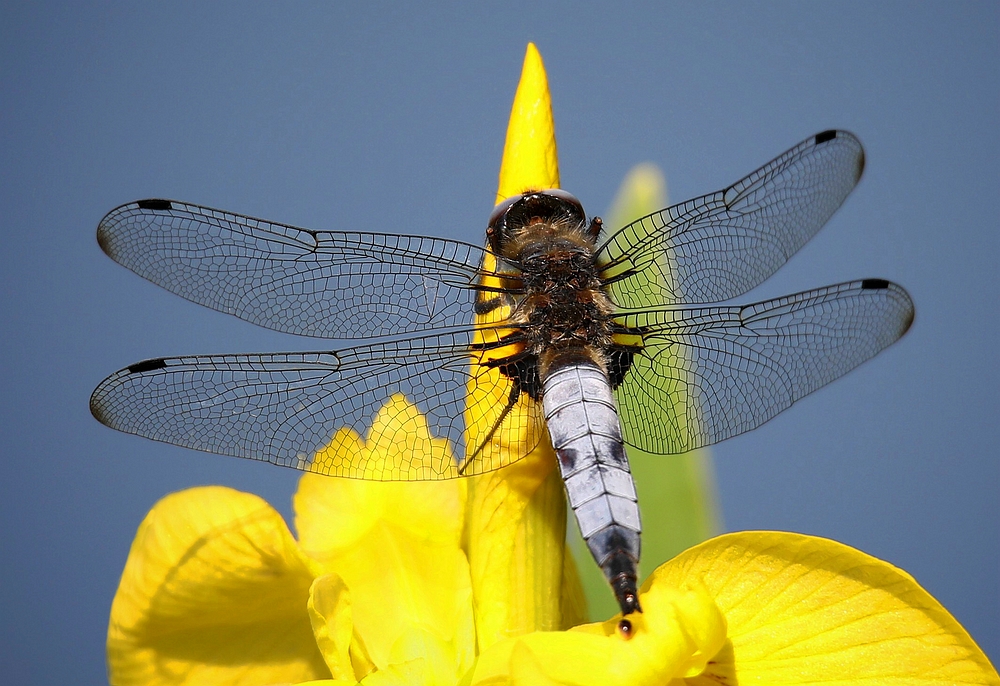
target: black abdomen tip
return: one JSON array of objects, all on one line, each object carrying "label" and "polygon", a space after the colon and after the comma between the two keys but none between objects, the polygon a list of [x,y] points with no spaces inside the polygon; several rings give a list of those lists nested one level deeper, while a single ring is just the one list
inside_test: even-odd
[{"label": "black abdomen tip", "polygon": [[157,199],[146,199],[144,200],[137,201],[137,204],[140,209],[151,210],[172,210],[172,205],[169,200]]},{"label": "black abdomen tip", "polygon": [[619,604],[622,614],[626,616],[635,612],[643,612],[639,603],[635,576],[623,574],[619,574],[610,580],[612,589]]},{"label": "black abdomen tip", "polygon": [[131,365],[127,368],[130,373],[135,374],[166,368],[166,361],[162,358],[147,360]]}]

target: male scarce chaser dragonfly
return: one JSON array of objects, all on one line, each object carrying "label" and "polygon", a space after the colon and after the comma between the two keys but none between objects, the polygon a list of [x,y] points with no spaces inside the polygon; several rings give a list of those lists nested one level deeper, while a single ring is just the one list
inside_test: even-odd
[{"label": "male scarce chaser dragonfly", "polygon": [[[486,247],[437,238],[359,231],[313,231],[174,201],[154,199],[129,203],[112,210],[99,224],[98,241],[107,255],[141,276],[189,300],[274,330],[327,339],[375,339],[360,347],[312,352],[206,355],[159,358],[133,364],[100,382],[89,403],[95,417],[112,428],[181,446],[337,476],[383,480],[437,479],[479,474],[511,464],[551,439],[580,530],[625,614],[640,610],[636,589],[641,521],[624,445],[659,454],[681,453],[753,429],[813,391],[872,357],[906,333],[915,311],[905,290],[883,279],[856,280],[748,305],[712,305],[743,294],[769,277],[823,226],[856,184],[865,165],[862,145],[850,132],[826,131],[808,139],[722,191],[665,208],[614,231],[587,217],[579,200],[562,190],[531,190],[498,204],[488,222]],[[361,455],[334,459],[328,446],[343,426],[365,435],[379,409],[400,394],[426,415],[432,440],[402,422],[395,438],[413,452],[413,464],[388,464]]]}]

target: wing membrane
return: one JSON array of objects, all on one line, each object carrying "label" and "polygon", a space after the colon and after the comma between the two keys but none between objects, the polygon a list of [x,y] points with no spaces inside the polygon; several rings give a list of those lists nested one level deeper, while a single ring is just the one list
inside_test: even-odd
[{"label": "wing membrane", "polygon": [[726,189],[661,210],[628,225],[609,237],[598,250],[599,263],[603,265],[612,299],[620,308],[628,309],[675,304],[720,302],[741,295],[768,278],[824,225],[857,183],[864,166],[864,152],[858,139],[846,131],[829,131],[811,137]]},{"label": "wing membrane", "polygon": [[361,232],[312,231],[180,202],[147,200],[122,205],[105,216],[98,226],[98,240],[103,250],[117,262],[156,284],[189,300],[274,330],[323,338],[360,339],[419,332],[471,324],[474,292],[468,288],[476,279],[484,251],[478,247],[444,239]]},{"label": "wing membrane", "polygon": [[[536,446],[544,426],[534,401],[522,394],[514,411],[510,412],[489,444],[466,449],[464,410],[491,423],[504,408],[484,399],[467,408],[467,384],[500,385],[495,394],[505,398],[510,392],[511,380],[471,361],[470,352],[471,333],[460,332],[430,337],[408,339],[337,351],[321,352],[194,356],[150,360],[123,369],[104,380],[92,394],[91,411],[101,422],[113,428],[168,443],[219,454],[248,458],[323,474],[380,480],[442,479],[459,476],[458,464],[470,457],[461,474],[468,475],[496,469],[520,458]],[[370,451],[355,446],[357,436],[368,437]],[[356,433],[339,432],[342,426]]]},{"label": "wing membrane", "polygon": [[873,279],[840,284],[746,306],[667,309],[618,316],[614,319],[627,327],[645,329],[643,351],[635,356],[629,373],[616,391],[626,442],[644,451],[662,454],[682,452],[717,442],[759,426],[807,394],[836,379],[885,348],[905,333],[913,318],[913,303],[901,286]]}]

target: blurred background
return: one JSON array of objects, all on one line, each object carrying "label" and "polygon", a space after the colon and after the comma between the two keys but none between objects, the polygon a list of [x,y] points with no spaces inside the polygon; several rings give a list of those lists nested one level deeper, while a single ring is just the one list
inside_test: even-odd
[{"label": "blurred background", "polygon": [[93,235],[99,218],[120,203],[146,197],[174,198],[308,227],[428,233],[479,243],[493,200],[506,123],[527,41],[536,41],[549,71],[564,184],[593,213],[605,213],[627,170],[645,160],[662,167],[674,202],[722,188],[816,131],[837,127],[855,131],[868,150],[865,177],[839,213],[786,267],[741,301],[767,298],[856,278],[883,277],[905,285],[916,303],[916,322],[902,342],[761,428],[713,448],[724,530],[781,529],[831,537],[908,570],[961,621],[995,663],[1000,657],[1000,552],[998,400],[1000,156],[1000,5],[995,3],[647,4],[611,8],[599,2],[423,6],[181,2],[167,6],[95,3],[4,3],[0,10],[0,249],[2,385],[0,399],[0,671],[11,684],[104,683],[104,644],[110,604],[135,530],[150,506],[168,492],[199,484],[223,484],[262,495],[287,516],[298,474],[264,464],[206,455],[113,432],[91,419],[87,397],[102,377],[134,361],[167,354],[316,349],[331,345],[272,333],[181,300],[112,263],[99,249]]}]

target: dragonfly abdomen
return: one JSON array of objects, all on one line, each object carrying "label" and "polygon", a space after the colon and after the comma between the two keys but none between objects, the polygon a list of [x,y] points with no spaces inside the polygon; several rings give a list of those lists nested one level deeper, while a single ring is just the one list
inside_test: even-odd
[{"label": "dragonfly abdomen", "polygon": [[589,549],[610,583],[624,615],[639,610],[637,593],[637,567],[640,554],[640,518],[635,489],[625,452],[616,406],[607,374],[596,363],[577,359],[568,364],[551,364],[543,381],[542,402],[551,439],[565,484],[569,502]]}]

